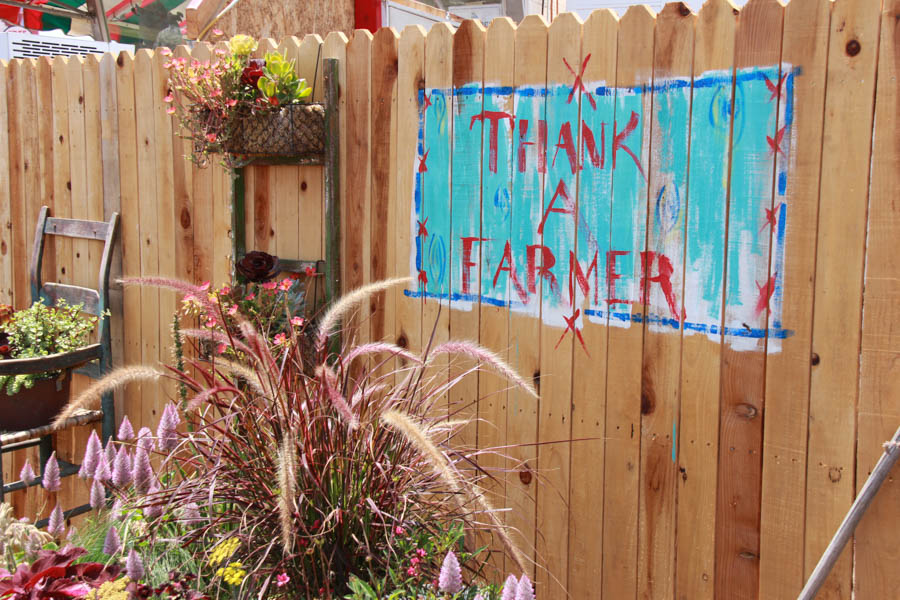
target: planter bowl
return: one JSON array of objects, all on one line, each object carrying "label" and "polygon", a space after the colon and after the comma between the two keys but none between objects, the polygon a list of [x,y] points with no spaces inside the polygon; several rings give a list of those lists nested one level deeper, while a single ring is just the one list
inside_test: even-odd
[{"label": "planter bowl", "polygon": [[22,431],[50,424],[68,402],[72,372],[66,369],[59,378],[36,381],[31,389],[22,388],[17,394],[11,396],[7,395],[5,389],[0,390],[0,431]]},{"label": "planter bowl", "polygon": [[234,154],[249,156],[300,157],[321,155],[325,148],[325,115],[324,106],[320,103],[286,105],[276,110],[267,110],[248,115],[234,121],[229,139],[225,146],[225,151]]}]

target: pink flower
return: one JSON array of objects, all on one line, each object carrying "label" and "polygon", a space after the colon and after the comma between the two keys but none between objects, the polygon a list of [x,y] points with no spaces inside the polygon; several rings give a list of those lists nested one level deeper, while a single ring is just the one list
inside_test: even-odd
[{"label": "pink flower", "polygon": [[226,311],[229,316],[233,316],[238,312],[238,308],[237,305],[232,305]]},{"label": "pink flower", "polygon": [[36,479],[35,473],[30,463],[27,459],[19,474],[20,480],[27,484],[29,484]]},{"label": "pink flower", "polygon": [[60,478],[60,470],[55,451],[50,456],[45,465],[42,480],[42,484],[45,489],[52,492],[59,491],[61,485]]},{"label": "pink flower", "polygon": [[458,594],[462,589],[462,584],[461,569],[458,560],[453,552],[449,551],[445,557],[440,571],[439,582],[439,589],[443,592],[451,594]]},{"label": "pink flower", "polygon": [[425,550],[421,548],[420,548],[416,550],[416,553],[419,557],[424,558],[426,555],[427,554]]},{"label": "pink flower", "polygon": [[421,561],[421,559],[417,557],[414,557],[410,559],[410,563],[413,565],[418,565]]},{"label": "pink flower", "polygon": [[176,110],[175,107],[170,105],[166,109],[166,113],[172,115],[170,114],[175,114]]},{"label": "pink flower", "polygon": [[223,35],[223,31],[220,29],[216,28],[212,30],[212,34],[215,36],[221,36]]},{"label": "pink flower", "polygon": [[118,430],[117,439],[121,441],[127,441],[133,439],[135,435],[133,427],[128,417],[126,415],[122,421]]},{"label": "pink flower", "polygon": [[[404,535],[405,531],[403,527],[398,525],[399,526],[396,526],[394,531],[396,535]],[[300,319],[301,323],[294,323],[294,319],[299,319],[299,317],[294,317],[291,321],[293,325],[298,325],[302,324],[302,319]]]},{"label": "pink flower", "polygon": [[284,333],[280,333],[275,336],[274,341],[276,345],[282,345],[287,343],[287,338],[285,334]]},{"label": "pink flower", "polygon": [[206,136],[207,141],[211,143],[215,143],[217,139],[217,135],[213,132],[212,133],[208,133]]},{"label": "pink flower", "polygon": [[[296,315],[295,317],[292,317],[290,321],[292,325],[298,327],[302,327],[305,323],[305,319]],[[398,526],[396,529],[398,535],[403,535],[402,528]]]},{"label": "pink flower", "polygon": [[219,354],[224,354],[226,350],[226,344],[222,343],[219,343],[216,347],[216,353]]},{"label": "pink flower", "polygon": [[49,519],[48,528],[47,530],[51,535],[60,536],[65,529],[65,520],[63,512],[58,503],[51,513]]},{"label": "pink flower", "polygon": [[95,509],[98,509],[102,507],[106,504],[106,500],[105,489],[102,483],[95,478],[91,486],[89,499],[91,507]]},{"label": "pink flower", "polygon": [[111,556],[117,553],[121,547],[121,542],[116,528],[111,524],[104,539],[103,552],[106,554]]},{"label": "pink flower", "polygon": [[228,99],[227,101],[226,99],[226,105],[229,107],[235,107],[238,101],[235,99]]},{"label": "pink flower", "polygon": [[273,281],[270,281],[262,284],[262,288],[268,290],[273,290],[277,287],[277,283]]},{"label": "pink flower", "polygon": [[222,96],[222,90],[220,89],[215,89],[210,92],[210,97],[218,97]]},{"label": "pink flower", "polygon": [[216,326],[217,322],[216,318],[213,316],[209,316],[206,321],[205,324],[206,327],[211,328]]},{"label": "pink flower", "polygon": [[204,283],[199,286],[199,290],[203,291],[207,291],[210,287],[210,281],[205,281]]},{"label": "pink flower", "polygon": [[305,268],[305,274],[307,277],[311,277],[315,275],[316,271],[314,267],[310,266],[309,266]]},{"label": "pink flower", "polygon": [[407,569],[407,574],[410,576],[415,576],[417,573],[416,567],[412,566]]},{"label": "pink flower", "polygon": [[292,284],[292,280],[289,278],[285,278],[280,282],[278,286],[281,291],[288,291],[290,288]]},{"label": "pink flower", "polygon": [[276,576],[276,583],[277,587],[282,587],[286,585],[290,581],[290,577],[285,573],[281,573]]},{"label": "pink flower", "polygon": [[250,292],[252,293],[247,294],[245,298],[245,300],[251,301],[251,300],[255,299],[256,296],[255,293]]},{"label": "pink flower", "polygon": [[166,95],[163,100],[167,103],[172,103],[174,100],[174,96],[170,93]]},{"label": "pink flower", "polygon": [[162,56],[166,56],[167,57],[172,55],[171,49],[167,48],[168,47],[164,47],[159,49],[159,51]]},{"label": "pink flower", "polygon": [[220,57],[224,57],[227,53],[223,48],[218,48],[215,50],[215,54]]},{"label": "pink flower", "polygon": [[229,288],[231,287],[226,285],[219,289],[219,294],[225,295],[229,295],[233,289]]}]

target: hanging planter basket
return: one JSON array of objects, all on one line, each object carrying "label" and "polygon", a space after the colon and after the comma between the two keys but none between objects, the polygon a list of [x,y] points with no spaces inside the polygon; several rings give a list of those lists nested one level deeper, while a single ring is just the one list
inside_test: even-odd
[{"label": "hanging planter basket", "polygon": [[276,110],[259,111],[233,120],[230,134],[223,148],[227,153],[251,157],[310,157],[323,155],[325,147],[325,112],[324,105],[320,103],[286,105]]},{"label": "hanging planter basket", "polygon": [[39,380],[29,389],[23,388],[16,394],[12,396],[7,395],[5,389],[0,390],[0,431],[21,431],[43,426],[50,424],[68,402],[71,379],[71,371],[66,368],[59,377],[52,379]]}]

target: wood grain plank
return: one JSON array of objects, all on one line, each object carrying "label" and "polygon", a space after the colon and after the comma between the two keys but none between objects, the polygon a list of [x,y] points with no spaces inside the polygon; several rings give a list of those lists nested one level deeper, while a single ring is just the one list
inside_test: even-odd
[{"label": "wood grain plank", "polygon": [[[155,124],[155,93],[153,77],[154,66],[152,53],[144,49],[137,51],[134,62],[134,84],[137,151],[137,195],[140,208],[138,227],[140,238],[140,276],[155,276],[159,274],[158,235],[157,188],[158,168],[155,148],[157,143]],[[140,343],[142,364],[154,364],[160,359],[160,329],[165,327],[159,320],[160,293],[158,289],[141,285],[141,332]],[[162,408],[158,404],[157,386],[149,384],[141,387],[141,412],[135,423],[136,427],[146,426],[155,428],[157,411]]]},{"label": "wood grain plank", "polygon": [[[339,135],[339,166],[338,170],[339,188],[339,195],[333,200],[340,208],[343,220],[344,208],[352,194],[347,186],[347,141],[348,137],[347,108],[347,38],[342,32],[332,32],[326,36],[323,45],[323,58],[332,58],[338,60],[338,97]],[[325,230],[328,226],[323,214],[323,231],[322,238],[323,248],[329,233]],[[346,283],[343,279],[343,267],[346,257],[342,255],[340,258],[342,283],[346,291]],[[341,223],[341,235],[344,235],[343,223]],[[326,256],[323,250],[322,257]]]},{"label": "wood grain plank", "polygon": [[[449,25],[443,23],[432,26],[427,35],[425,45],[425,94],[431,104],[425,110],[424,150],[422,155],[425,165],[418,168],[424,169],[422,207],[423,219],[430,219],[427,224],[428,235],[424,239],[423,264],[426,296],[424,300],[422,322],[424,345],[434,347],[449,339],[449,298],[450,292],[449,257],[451,238],[451,150],[453,121],[451,117],[453,70],[453,31]],[[448,377],[448,362],[444,355],[434,360],[430,369],[426,371],[425,379],[432,388],[445,383]],[[448,409],[447,394],[434,398],[434,416],[444,416]]]},{"label": "wood grain plank", "polygon": [[12,288],[10,294],[13,306],[18,310],[25,307],[29,300],[27,268],[29,258],[27,242],[27,227],[23,200],[25,196],[24,135],[21,119],[22,106],[25,100],[23,96],[24,84],[24,72],[28,65],[21,59],[10,60],[6,81],[8,120],[8,128],[10,219],[12,226],[11,254],[12,258]]},{"label": "wood grain plank", "polygon": [[[810,224],[817,222],[826,67],[831,4],[812,0],[799,0],[786,5],[782,57],[783,70],[802,67],[802,74],[789,74],[784,86],[793,103],[789,167],[785,189],[776,191],[775,204],[785,206],[784,241],[776,240],[770,272],[780,274],[784,297],[779,313],[769,315],[769,332],[779,328],[782,321],[794,334],[780,341],[780,352],[769,352],[766,365],[766,397],[761,508],[760,555],[760,598],[795,598],[802,587],[804,576],[802,564],[796,559],[804,553],[804,517],[807,459],[806,449],[809,395],[810,353],[817,230]],[[777,265],[779,255],[784,256],[783,265]]]},{"label": "wood grain plank", "polygon": [[[811,372],[809,417],[804,575],[810,574],[851,504],[855,494],[856,443],[855,408],[858,402],[863,284],[866,241],[867,199],[869,192],[874,99],[881,3],[873,0],[843,0],[833,6],[828,55],[815,280],[812,350],[820,359]],[[852,586],[851,552],[846,548],[817,597],[824,599],[849,598]]]},{"label": "wood grain plank", "polygon": [[[713,0],[704,4],[699,14],[695,30],[688,195],[685,238],[683,306],[688,320],[721,324],[723,319],[723,297],[729,166],[731,143],[733,93],[734,39],[738,11],[728,0]],[[681,388],[678,444],[679,484],[677,494],[676,537],[676,598],[709,599],[714,598],[716,498],[722,335],[693,332],[682,327]],[[700,85],[705,80],[712,85]]]},{"label": "wood grain plank", "polygon": [[[13,301],[13,286],[14,282],[13,273],[13,238],[11,214],[9,143],[11,138],[7,137],[5,141],[0,143],[0,189],[0,302],[10,305]],[[6,61],[0,61],[0,131],[10,131],[9,124],[9,113],[7,99],[7,80],[9,76],[9,68]],[[8,460],[4,456],[4,464],[8,464]],[[8,481],[6,470],[3,477]]]},{"label": "wood grain plank", "polygon": [[[583,26],[582,55],[585,61],[583,79],[587,91],[581,90],[581,148],[588,147],[578,155],[583,167],[578,176],[578,201],[576,254],[581,272],[585,274],[586,289],[576,278],[575,305],[585,313],[581,332],[586,346],[575,346],[572,388],[572,440],[582,440],[572,444],[569,492],[569,593],[572,598],[591,597],[602,576],[602,561],[604,473],[604,447],[606,399],[608,317],[604,302],[606,295],[599,280],[610,247],[609,224],[612,190],[612,168],[606,161],[604,144],[608,128],[614,120],[617,47],[617,19],[610,10],[594,11]],[[591,155],[586,130],[593,140],[603,158]]]},{"label": "wood grain plank", "polygon": [[765,94],[760,83],[749,80],[759,74],[777,84],[780,78],[781,38],[771,32],[781,32],[784,6],[772,0],[751,0],[740,13],[735,38],[736,87],[742,92],[745,118],[734,123],[726,266],[725,327],[734,330],[749,329],[756,333],[749,337],[726,336],[722,359],[720,410],[720,442],[716,528],[716,598],[757,598],[759,582],[759,511],[762,471],[761,459],[764,405],[766,299],[759,302],[759,289],[769,289],[770,234],[766,226],[766,211],[772,209],[775,161],[765,138],[777,139],[779,98]]},{"label": "wood grain plank", "polygon": [[[549,42],[546,22],[541,17],[530,15],[523,20],[515,33],[514,96],[514,114],[519,124],[526,118],[530,123],[526,132],[521,124],[514,137],[517,158],[524,148],[524,169],[514,168],[513,175],[510,214],[510,238],[511,258],[507,275],[511,280],[513,266],[518,274],[520,285],[507,281],[507,287],[512,286],[509,297],[518,301],[521,309],[510,314],[509,329],[509,359],[511,367],[527,379],[531,379],[538,390],[542,394],[540,297],[533,288],[525,303],[519,294],[518,287],[526,285],[527,259],[522,250],[533,241],[541,216],[543,193],[543,174],[538,170],[539,157],[545,156],[547,140],[541,138],[541,121],[545,120],[545,98],[535,91],[546,87],[546,60]],[[507,441],[510,459],[506,481],[507,507],[512,509],[506,522],[513,530],[513,540],[525,555],[539,566],[544,557],[537,554],[538,541],[536,528],[538,488],[541,483],[537,446],[540,403],[517,387],[509,390],[507,412]],[[548,582],[548,573],[539,567],[528,572],[534,581]]]},{"label": "wood grain plank", "polygon": [[[582,62],[582,22],[572,13],[566,13],[553,20],[548,30],[546,117],[548,158],[543,188],[544,196],[541,223],[537,230],[543,252],[549,251],[556,259],[555,267],[547,269],[551,277],[541,277],[541,348],[540,352],[541,398],[538,423],[538,464],[543,478],[538,488],[537,505],[538,555],[547,571],[546,576],[540,577],[539,593],[555,596],[565,593],[568,586],[569,511],[568,503],[570,463],[571,413],[573,366],[573,352],[585,352],[586,348],[576,341],[580,330],[580,312],[570,295],[574,290],[566,285],[569,263],[566,256],[571,248],[577,249],[575,216],[578,210],[578,157],[572,163],[566,152],[559,152],[564,128],[569,127],[576,148],[580,148],[580,123],[581,92],[572,69],[580,69]],[[574,331],[568,328],[566,318],[574,319]],[[574,201],[574,212],[566,205]],[[553,139],[558,140],[553,150]]]},{"label": "wood grain plank", "polygon": [[[387,279],[394,255],[394,240],[389,236],[393,199],[395,194],[393,176],[396,160],[392,166],[391,157],[395,150],[398,61],[398,35],[393,28],[382,28],[374,36],[371,53],[370,122],[371,131],[370,146],[371,150],[370,193],[370,229],[369,236],[371,248],[369,274],[372,282]],[[369,303],[370,323],[370,340],[381,341],[394,334],[394,310],[386,310],[394,305],[394,291],[378,293],[372,296]]]},{"label": "wood grain plank", "polygon": [[[193,258],[194,282],[199,284],[214,280],[213,265],[213,207],[212,188],[213,170],[211,166],[201,167],[196,164],[191,164],[191,189],[194,200],[193,218],[194,250]],[[196,59],[202,61],[211,59],[212,55],[209,44],[202,43],[196,45],[190,53],[183,47],[176,48],[176,56],[188,58],[192,56]],[[252,245],[247,248],[253,249]]]},{"label": "wood grain plank", "polygon": [[420,101],[420,93],[424,87],[425,30],[419,26],[408,26],[403,30],[398,45],[397,108],[397,162],[395,190],[396,217],[395,268],[396,276],[408,276],[412,280],[395,297],[394,311],[395,315],[394,342],[415,352],[422,351],[421,321],[422,317],[422,298],[407,295],[407,290],[418,290],[417,277],[417,248],[421,241],[418,235],[417,218],[421,209],[421,177],[418,173],[418,163],[424,115]]},{"label": "wood grain plank", "polygon": [[[900,322],[900,265],[896,260],[894,248],[900,233],[900,208],[896,201],[900,170],[900,147],[896,144],[900,106],[896,82],[900,66],[898,30],[896,24],[900,19],[900,1],[885,1],[882,9],[875,119],[870,186],[861,354],[857,454],[857,489],[861,488],[881,453],[881,443],[893,435],[886,432],[900,421],[900,337],[897,326]],[[900,575],[892,566],[899,556],[891,525],[898,522],[898,472],[896,468],[881,488],[856,531],[854,595],[861,600],[891,597],[900,587]]]},{"label": "wood grain plank", "polygon": [[[53,180],[50,174],[54,172],[54,160],[53,123],[52,119],[39,119],[38,130],[39,160],[38,165],[41,204],[49,206],[52,214],[55,201]],[[41,57],[37,62],[36,101],[38,114],[45,115],[52,115],[54,99],[52,92],[52,59],[48,57]],[[56,250],[60,240],[50,238],[45,246],[42,269],[42,280],[51,280],[56,274]]]},{"label": "wood grain plank", "polygon": [[[119,141],[118,145],[119,179],[122,213],[121,240],[123,275],[127,277],[140,277],[141,242],[139,226],[140,222],[140,207],[138,169],[138,135],[136,115],[134,72],[134,58],[130,53],[121,52],[116,60],[116,86]],[[138,364],[141,360],[141,333],[142,297],[141,290],[133,285],[123,288],[124,353],[124,363],[128,365]],[[142,415],[142,389],[135,383],[125,387],[124,413],[137,425]]]},{"label": "wood grain plank", "polygon": [[[465,20],[453,35],[453,85],[450,110],[452,118],[451,169],[452,174],[450,222],[451,226],[450,255],[450,290],[461,292],[464,297],[450,302],[449,321],[450,337],[455,340],[479,341],[479,312],[481,288],[481,221],[482,147],[483,119],[476,118],[483,113],[483,97],[486,29],[477,20]],[[453,446],[466,453],[474,451],[477,437],[477,418],[479,401],[478,387],[479,373],[473,372],[462,378],[449,392],[449,411],[452,419],[465,420],[468,424],[458,428],[452,438]],[[455,356],[450,363],[449,377],[454,380],[472,367],[471,360]]]},{"label": "wood grain plank", "polygon": [[[509,313],[510,287],[497,263],[510,237],[510,224],[503,200],[511,197],[514,143],[514,81],[515,25],[510,18],[493,19],[487,30],[484,52],[484,110],[509,115],[485,126],[482,120],[481,187],[481,238],[488,238],[481,242],[481,293],[503,303],[499,306],[489,302],[480,302],[479,340],[482,345],[495,352],[505,361],[509,361]],[[478,465],[491,476],[481,484],[488,500],[495,507],[507,507],[506,490],[507,462],[503,448],[507,442],[507,410],[509,381],[489,371],[482,371],[478,378],[477,448],[485,452],[478,457]],[[487,576],[489,580],[499,581],[515,570],[513,560],[506,556],[502,543],[494,537],[490,540],[478,540],[490,544],[491,559]],[[509,513],[500,513],[504,525],[509,523]]]},{"label": "wood grain plank", "polygon": [[[649,189],[651,204],[649,208],[647,250],[642,257],[645,273],[642,293],[653,322],[645,331],[641,387],[641,489],[639,499],[639,557],[638,595],[642,598],[670,598],[675,594],[677,459],[679,445],[677,427],[680,411],[681,330],[685,312],[681,299],[684,286],[684,231],[688,192],[691,89],[681,84],[692,77],[695,17],[685,5],[679,2],[666,4],[658,16],[655,33],[653,75],[654,87],[651,128],[651,157],[649,167]],[[675,267],[667,278],[670,265]],[[666,320],[657,324],[656,317]]]},{"label": "wood grain plank", "polygon": [[[371,249],[369,245],[370,226],[371,170],[370,104],[372,36],[367,30],[356,30],[347,46],[347,160],[347,189],[355,191],[349,196],[342,212],[342,230],[344,234],[344,243],[342,251],[342,262],[344,290],[348,292],[371,281]],[[369,340],[368,329],[369,305],[363,304],[354,316],[345,322],[346,343],[363,343]]]},{"label": "wood grain plank", "polygon": [[607,269],[622,274],[621,279],[608,281],[608,307],[609,315],[608,348],[603,549],[603,595],[618,598],[635,597],[638,572],[638,506],[635,501],[640,495],[641,434],[640,429],[643,400],[641,396],[641,366],[644,309],[640,303],[639,285],[643,275],[639,254],[646,246],[648,188],[645,173],[649,163],[651,94],[634,94],[627,89],[652,83],[655,16],[645,6],[629,8],[619,23],[616,76],[616,96],[614,136],[632,127],[634,133],[624,142],[635,154],[637,161],[617,152],[613,163],[612,202],[610,221],[610,250],[619,254],[609,254]]}]

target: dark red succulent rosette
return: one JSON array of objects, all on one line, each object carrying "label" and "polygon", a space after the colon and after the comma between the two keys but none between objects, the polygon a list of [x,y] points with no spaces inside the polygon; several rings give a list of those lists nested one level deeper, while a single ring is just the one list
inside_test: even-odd
[{"label": "dark red succulent rosette", "polygon": [[265,61],[262,59],[250,59],[247,66],[243,70],[240,78],[241,82],[256,89],[258,81],[263,75],[263,69],[265,65]]},{"label": "dark red succulent rosette", "polygon": [[236,265],[237,272],[250,282],[257,283],[263,283],[268,281],[275,277],[279,271],[279,261],[277,257],[261,251],[251,251],[246,254]]}]

